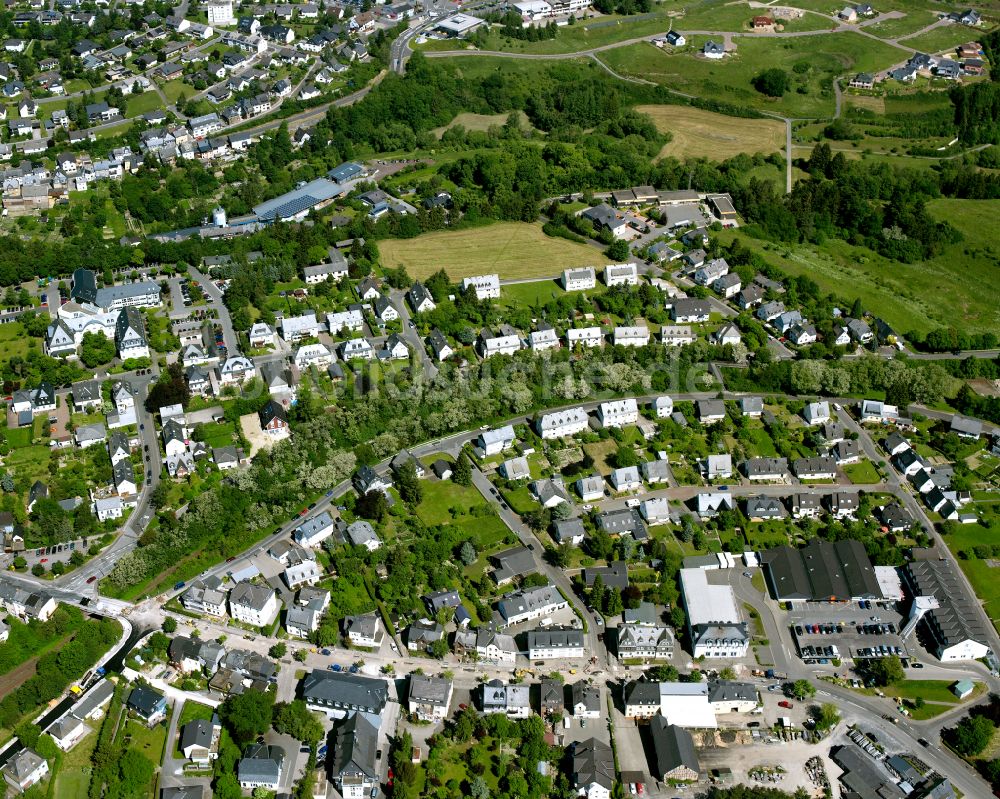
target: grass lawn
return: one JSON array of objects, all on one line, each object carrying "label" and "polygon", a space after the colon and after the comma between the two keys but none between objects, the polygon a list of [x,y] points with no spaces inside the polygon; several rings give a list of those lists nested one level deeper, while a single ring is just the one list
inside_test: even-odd
[{"label": "grass lawn", "polygon": [[948,247],[934,259],[913,264],[904,264],[888,260],[865,248],[855,247],[843,241],[830,238],[820,248],[809,245],[768,245],[730,231],[721,231],[716,235],[725,243],[738,236],[749,247],[762,253],[767,260],[792,275],[806,274],[823,289],[849,301],[859,297],[866,307],[878,308],[881,317],[903,334],[914,330],[924,333],[941,326],[952,326],[968,332],[995,331],[1000,325],[1000,307],[981,287],[990,284],[995,268],[990,249],[993,245],[991,224],[1000,214],[1000,200],[972,200],[938,199],[927,202],[927,209],[935,219],[948,221],[962,232],[964,240]]},{"label": "grass lawn", "polygon": [[[430,132],[439,138],[444,132],[453,127],[461,125],[468,131],[485,131],[494,126],[503,126],[507,121],[509,114],[501,114],[489,115],[466,112],[458,114],[449,124],[434,129]],[[531,127],[524,113],[516,112],[520,118],[522,127],[527,128]]]},{"label": "grass lawn", "polygon": [[452,523],[459,516],[468,516],[473,508],[486,506],[482,496],[476,488],[458,485],[450,480],[434,481],[427,480],[420,482],[423,489],[423,498],[415,513],[427,526]]},{"label": "grass lawn", "polygon": [[[834,110],[833,78],[850,72],[879,70],[903,59],[904,51],[889,45],[883,45],[851,32],[797,38],[777,39],[739,37],[737,52],[721,61],[707,61],[695,56],[695,50],[704,44],[704,37],[696,37],[684,53],[670,54],[646,42],[602,52],[599,57],[618,73],[653,81],[679,91],[794,117],[831,117]],[[776,67],[788,70],[792,78],[792,89],[780,98],[770,98],[754,89],[751,82],[763,69]]]},{"label": "grass lawn", "polygon": [[223,423],[208,423],[201,426],[204,441],[208,447],[213,448],[233,445],[233,436],[236,431],[234,422],[225,422]]},{"label": "grass lawn", "polygon": [[957,704],[959,700],[950,689],[955,681],[939,680],[907,680],[882,690],[887,694],[898,698],[914,700],[921,697],[926,701],[930,701]]},{"label": "grass lawn", "polygon": [[777,457],[778,454],[773,441],[767,431],[761,428],[753,428],[749,430],[751,442],[742,441],[751,456],[762,457]]},{"label": "grass lawn", "polygon": [[950,50],[967,41],[977,38],[970,29],[962,25],[952,24],[939,27],[920,35],[905,39],[905,46],[920,52],[936,53],[946,50]]},{"label": "grass lawn", "polygon": [[780,121],[769,119],[753,119],[732,117],[692,107],[673,105],[646,105],[635,108],[639,112],[650,115],[659,131],[672,133],[672,140],[666,144],[660,154],[661,157],[672,156],[682,159],[688,157],[705,157],[714,160],[723,160],[740,153],[770,153],[782,150],[785,145],[785,125]]},{"label": "grass lawn", "polygon": [[134,117],[157,109],[163,104],[157,91],[150,90],[138,95],[130,95],[127,100],[126,113],[126,117]]},{"label": "grass lawn", "polygon": [[190,97],[194,92],[190,86],[185,84],[183,80],[178,79],[166,82],[161,87],[164,94],[171,103],[176,103],[177,99],[182,93],[186,93]]},{"label": "grass lawn", "polygon": [[70,751],[61,755],[61,763],[55,777],[54,789],[52,795],[56,797],[81,797],[87,795],[91,771],[91,757],[97,743],[98,737],[95,732],[90,732]]},{"label": "grass lawn", "polygon": [[[50,456],[50,450],[47,446],[39,444],[12,450],[5,460],[6,467],[15,475],[19,485],[29,486],[37,480],[45,478],[48,473],[48,468]],[[30,432],[30,428],[24,429]]]},{"label": "grass lawn", "polygon": [[844,472],[853,484],[867,484],[878,483],[880,478],[874,464],[867,460],[862,460],[861,462],[843,467]]},{"label": "grass lawn", "polygon": [[24,428],[4,429],[3,434],[6,440],[12,449],[23,448],[30,446],[32,441],[33,431],[33,427],[22,427]]},{"label": "grass lawn", "polygon": [[610,438],[597,442],[583,445],[583,449],[593,460],[596,471],[603,475],[609,475],[614,467],[608,462],[609,458],[615,454],[618,450],[618,444],[614,439]]},{"label": "grass lawn", "polygon": [[412,277],[422,279],[443,268],[452,280],[487,273],[498,273],[502,280],[556,275],[565,268],[592,265],[601,260],[600,254],[592,248],[563,239],[546,237],[538,224],[518,223],[499,223],[465,230],[428,233],[411,239],[384,240],[379,243],[383,264],[388,268],[405,266]]},{"label": "grass lawn", "polygon": [[[554,280],[545,279],[531,282],[506,285],[501,288],[500,304],[510,307],[533,307],[537,305],[542,305],[565,294],[561,286]],[[591,292],[588,296],[594,297],[598,292]]]},{"label": "grass lawn", "polygon": [[532,495],[526,484],[512,490],[505,490],[502,492],[505,500],[516,513],[521,514],[538,509],[539,505]]},{"label": "grass lawn", "polygon": [[22,324],[16,321],[0,325],[0,349],[2,349],[4,358],[9,359],[15,356],[25,357],[29,352],[32,340],[26,335]]},{"label": "grass lawn", "polygon": [[913,9],[907,11],[904,17],[885,20],[872,25],[865,26],[866,31],[883,38],[896,38],[917,32],[934,22],[936,18],[936,14],[928,9]]}]

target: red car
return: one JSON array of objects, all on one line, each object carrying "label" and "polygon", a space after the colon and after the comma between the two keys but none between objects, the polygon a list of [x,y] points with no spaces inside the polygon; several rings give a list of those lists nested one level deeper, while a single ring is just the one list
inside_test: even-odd
[{"label": "red car", "polygon": [[792,709],[793,708],[793,704],[787,701],[783,700],[778,703],[780,707],[788,709]]},{"label": "red car", "polygon": [[40,561],[40,563],[44,563],[48,562],[48,559],[46,558],[42,558]]},{"label": "red car", "polygon": [[303,508],[299,513],[300,516],[305,516],[308,512],[308,508]]},{"label": "red car", "polygon": [[87,579],[86,584],[91,584],[96,581],[97,577],[98,576],[94,575]]}]

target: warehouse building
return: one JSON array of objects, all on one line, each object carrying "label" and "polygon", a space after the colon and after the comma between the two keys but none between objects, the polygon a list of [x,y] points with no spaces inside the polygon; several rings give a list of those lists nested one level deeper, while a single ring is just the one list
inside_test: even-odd
[{"label": "warehouse building", "polygon": [[854,540],[843,540],[832,543],[815,539],[800,550],[786,545],[763,552],[761,558],[768,584],[775,600],[791,602],[845,602],[883,598],[874,569],[861,542]]}]

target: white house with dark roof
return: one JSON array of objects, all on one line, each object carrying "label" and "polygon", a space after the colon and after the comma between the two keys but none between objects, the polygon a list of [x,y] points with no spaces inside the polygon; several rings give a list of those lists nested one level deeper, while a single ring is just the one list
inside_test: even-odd
[{"label": "white house with dark roof", "polygon": [[280,607],[275,591],[268,586],[263,586],[245,582],[241,582],[236,585],[230,593],[229,599],[230,613],[233,619],[257,627],[262,627],[272,624],[277,617]]},{"label": "white house with dark roof", "polygon": [[435,309],[436,305],[430,293],[422,283],[416,282],[407,292],[406,297],[414,312],[417,313],[423,313],[431,311]]}]

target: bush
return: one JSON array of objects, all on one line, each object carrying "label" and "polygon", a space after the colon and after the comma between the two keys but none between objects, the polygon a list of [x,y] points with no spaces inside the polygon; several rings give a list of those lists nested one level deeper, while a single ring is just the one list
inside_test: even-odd
[{"label": "bush", "polygon": [[790,82],[787,74],[784,70],[777,68],[772,68],[766,70],[755,77],[751,84],[761,93],[771,97],[781,97],[787,92],[790,87]]}]

